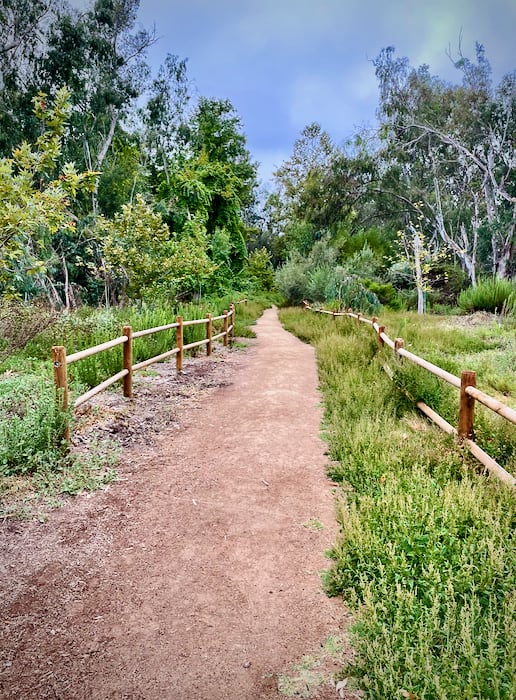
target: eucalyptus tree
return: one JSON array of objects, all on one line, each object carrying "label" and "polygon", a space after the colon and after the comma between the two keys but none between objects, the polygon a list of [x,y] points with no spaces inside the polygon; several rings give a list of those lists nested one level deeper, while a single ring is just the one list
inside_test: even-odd
[{"label": "eucalyptus tree", "polygon": [[39,88],[33,89],[33,77],[37,60],[46,52],[48,25],[56,18],[56,13],[62,6],[61,0],[0,0],[0,155],[6,156],[10,154],[13,148],[24,139],[32,139],[37,136],[38,124],[34,117],[31,100]]},{"label": "eucalyptus tree", "polygon": [[[492,85],[491,70],[482,46],[476,45],[476,63],[460,55],[454,65],[463,73],[462,85],[452,85],[430,75],[427,65],[413,70],[406,58],[395,58],[393,47],[385,48],[374,62],[380,87],[380,115],[385,143],[384,159],[399,170],[399,184],[405,188],[399,195],[412,205],[413,215],[416,202],[423,201],[424,225],[462,264],[474,285],[479,266],[501,277],[510,275],[513,263],[516,214],[516,155],[515,151],[516,101],[516,72],[505,76],[496,90]],[[480,246],[482,236],[489,236],[489,252]],[[478,261],[479,249],[484,251],[483,259]]]},{"label": "eucalyptus tree", "polygon": [[[90,170],[101,172],[116,134],[123,138],[124,132],[120,124],[141,93],[148,78],[149,70],[145,60],[146,50],[155,40],[154,31],[140,30],[135,27],[139,0],[96,0],[91,7],[82,13],[66,8],[59,13],[49,30],[47,51],[39,63],[38,79],[47,90],[65,84],[71,89],[74,108],[70,122],[67,155]],[[98,198],[95,190],[91,204],[94,214],[98,209]]]},{"label": "eucalyptus tree", "polygon": [[139,117],[145,167],[149,171],[152,187],[156,187],[163,178],[169,183],[172,164],[184,161],[187,156],[187,146],[190,134],[189,121],[190,117],[189,108],[192,97],[187,71],[187,59],[181,59],[176,55],[168,54],[159,69],[157,76],[152,80],[148,89],[148,96],[143,107],[139,109]]}]

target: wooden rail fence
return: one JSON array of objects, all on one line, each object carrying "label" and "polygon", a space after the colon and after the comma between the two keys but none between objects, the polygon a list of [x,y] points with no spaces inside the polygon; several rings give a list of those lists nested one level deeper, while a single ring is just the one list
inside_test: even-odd
[{"label": "wooden rail fence", "polygon": [[460,378],[405,349],[403,338],[398,338],[391,340],[385,331],[385,326],[379,324],[378,318],[368,319],[350,309],[345,312],[335,312],[316,308],[304,301],[304,308],[311,311],[331,316],[335,319],[339,317],[346,317],[355,319],[359,322],[370,325],[376,333],[381,346],[387,346],[399,356],[419,366],[458,389],[460,393],[458,419],[458,427],[454,427],[422,401],[418,401],[416,405],[425,415],[442,429],[449,434],[456,435],[460,443],[465,445],[469,450],[488,470],[502,481],[512,486],[516,486],[516,479],[473,441],[475,400],[510,422],[516,425],[516,411],[498,400],[488,395],[476,388],[476,373],[468,370],[462,371]]},{"label": "wooden rail fence", "polygon": [[[235,326],[235,309],[237,303],[247,303],[247,299],[230,304],[229,310],[224,310],[223,314],[216,316],[208,313],[204,319],[184,320],[182,316],[177,316],[175,322],[161,326],[134,332],[130,326],[124,326],[121,336],[98,345],[67,355],[65,346],[52,346],[52,356],[54,380],[60,409],[66,412],[70,406],[68,375],[67,367],[71,364],[118,346],[123,345],[122,367],[120,371],[76,398],[73,404],[74,409],[89,401],[93,397],[118,381],[122,381],[124,397],[133,398],[133,373],[175,355],[177,372],[182,371],[184,352],[202,346],[206,346],[207,356],[212,355],[213,341],[222,340],[224,346],[231,345],[234,338]],[[176,328],[176,346],[161,354],[133,365],[133,341],[138,338]],[[201,324],[206,325],[206,337],[198,341],[184,344],[184,327]],[[214,324],[222,320],[223,330],[213,335]],[[67,425],[64,436],[66,441],[70,439],[69,428]]]}]

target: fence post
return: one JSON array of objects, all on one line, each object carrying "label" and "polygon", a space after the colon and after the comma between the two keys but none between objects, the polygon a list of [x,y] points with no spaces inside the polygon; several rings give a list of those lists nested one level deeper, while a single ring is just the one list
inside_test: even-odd
[{"label": "fence post", "polygon": [[176,345],[178,349],[178,353],[176,353],[176,371],[181,372],[183,368],[183,329],[183,316],[177,316],[176,321],[178,325],[176,328]]},{"label": "fence post", "polygon": [[[68,411],[69,402],[68,385],[66,355],[66,351],[64,346],[52,346],[52,355],[54,382],[56,390],[56,399],[59,409],[64,412]],[[70,429],[67,417],[66,419],[63,436],[64,439],[68,444],[70,440]]]},{"label": "fence post", "polygon": [[211,313],[207,313],[207,331],[206,335],[207,339],[207,356],[211,356],[212,352],[212,315]]},{"label": "fence post", "polygon": [[224,324],[223,329],[224,333],[223,340],[223,344],[226,348],[228,344],[228,310],[224,310],[223,312],[224,316]]},{"label": "fence post", "polygon": [[459,411],[458,434],[459,440],[466,438],[472,438],[474,430],[474,413],[475,399],[467,394],[465,390],[467,386],[476,386],[476,373],[472,371],[462,371],[461,376],[460,401]]},{"label": "fence post", "polygon": [[123,345],[123,369],[128,369],[128,374],[123,377],[123,396],[127,398],[133,398],[132,373],[133,356],[132,337],[132,330],[131,326],[124,326],[122,332],[123,335],[127,337],[127,341]]},{"label": "fence post", "polygon": [[395,349],[396,353],[400,348],[404,348],[404,340],[401,338],[396,338],[394,342]]},{"label": "fence post", "polygon": [[382,348],[384,345],[384,341],[381,337],[381,334],[385,332],[385,326],[379,326],[378,331],[378,336],[377,334],[379,344]]},{"label": "fence post", "polygon": [[232,345],[234,340],[235,334],[235,321],[236,315],[235,310],[236,308],[234,303],[230,303],[230,312],[232,316],[232,327],[230,335],[230,344]]},{"label": "fence post", "polygon": [[357,314],[357,323],[360,324],[360,322],[362,314],[359,311]]}]

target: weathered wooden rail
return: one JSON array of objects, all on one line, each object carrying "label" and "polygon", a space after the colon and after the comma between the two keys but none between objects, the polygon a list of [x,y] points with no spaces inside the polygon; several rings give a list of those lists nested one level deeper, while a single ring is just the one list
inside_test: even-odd
[{"label": "weathered wooden rail", "polygon": [[422,401],[416,403],[417,407],[431,420],[443,430],[449,434],[456,435],[458,439],[489,471],[505,483],[516,486],[516,478],[508,472],[500,465],[477,444],[473,441],[475,400],[487,408],[516,425],[516,411],[510,407],[476,388],[476,373],[465,369],[459,377],[410,352],[404,348],[404,342],[402,338],[396,338],[393,342],[385,332],[385,326],[381,325],[376,317],[369,319],[351,310],[344,312],[335,312],[316,308],[304,301],[305,309],[318,313],[325,314],[334,317],[346,317],[355,319],[359,322],[370,325],[377,334],[379,345],[387,346],[399,356],[419,366],[458,389],[460,393],[457,429]]},{"label": "weathered wooden rail", "polygon": [[[72,407],[77,408],[87,402],[96,395],[119,381],[123,381],[123,396],[131,399],[133,395],[133,373],[175,355],[176,359],[176,369],[179,373],[183,368],[184,352],[198,347],[206,346],[207,356],[211,356],[214,341],[221,340],[224,346],[230,345],[234,339],[235,325],[235,304],[231,303],[228,310],[217,316],[208,313],[205,318],[184,320],[182,316],[177,316],[174,322],[161,326],[134,332],[130,326],[123,326],[122,335],[107,342],[67,355],[65,346],[52,346],[52,356],[54,379],[59,405],[63,411],[67,411],[70,406],[68,373],[67,368],[71,364],[121,345],[123,346],[122,359],[122,370],[76,398]],[[176,346],[167,351],[133,365],[133,340],[171,329],[176,329]],[[191,343],[184,344],[184,327],[204,324],[206,328],[205,338]],[[222,331],[213,334],[214,325],[218,321],[222,321]],[[65,439],[69,441],[69,427],[65,432]],[[235,303],[246,303],[246,299]]]}]

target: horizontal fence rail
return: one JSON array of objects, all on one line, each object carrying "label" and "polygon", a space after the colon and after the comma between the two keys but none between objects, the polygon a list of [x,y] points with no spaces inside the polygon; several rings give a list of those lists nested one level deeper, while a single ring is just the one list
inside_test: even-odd
[{"label": "horizontal fence rail", "polygon": [[[207,356],[212,355],[213,341],[221,339],[225,347],[233,343],[235,331],[236,304],[247,303],[247,299],[230,304],[230,308],[217,317],[208,312],[205,318],[185,320],[179,315],[175,322],[157,327],[133,332],[131,326],[124,326],[121,336],[104,343],[67,355],[65,346],[52,346],[52,357],[54,381],[59,405],[62,411],[67,411],[70,405],[69,394],[69,385],[67,367],[71,364],[121,345],[123,346],[122,367],[120,371],[76,398],[73,404],[74,409],[79,407],[104,390],[119,381],[123,381],[123,396],[131,399],[133,395],[133,373],[172,356],[176,356],[176,371],[182,371],[184,352],[205,345]],[[176,346],[167,351],[133,365],[133,340],[171,329],[176,329]],[[184,327],[202,324],[206,325],[206,337],[201,340],[184,344]],[[214,334],[213,322],[222,321],[223,331]],[[70,437],[69,428],[67,425],[64,436],[67,442]]]},{"label": "horizontal fence rail", "polygon": [[[422,401],[416,403],[417,407],[431,420],[443,430],[450,434],[456,435],[461,444],[465,445],[468,449],[488,470],[502,481],[512,486],[516,486],[516,478],[508,472],[473,441],[475,400],[503,418],[516,425],[516,411],[500,401],[488,395],[476,388],[476,373],[468,370],[462,371],[460,378],[454,375],[415,354],[410,352],[404,348],[404,342],[402,338],[390,339],[385,332],[385,326],[380,325],[377,318],[368,319],[350,309],[346,311],[335,312],[314,307],[307,301],[303,301],[304,309],[331,316],[335,319],[339,317],[353,318],[360,322],[370,325],[376,333],[381,346],[387,345],[399,356],[421,367],[456,388],[460,390],[458,428],[453,426]],[[386,367],[384,367],[392,380],[392,372]]]}]

